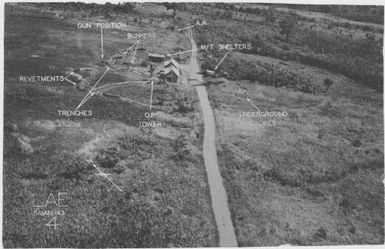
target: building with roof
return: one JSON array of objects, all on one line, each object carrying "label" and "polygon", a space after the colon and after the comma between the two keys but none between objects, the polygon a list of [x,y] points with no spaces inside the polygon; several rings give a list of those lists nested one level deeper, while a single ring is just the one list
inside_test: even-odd
[{"label": "building with roof", "polygon": [[181,72],[179,63],[172,58],[164,62],[164,67],[161,71],[161,74],[168,82],[177,83],[181,75]]},{"label": "building with roof", "polygon": [[163,74],[165,79],[170,82],[173,83],[177,83],[180,77],[180,70],[177,68],[172,66],[168,66],[170,67],[165,68]]},{"label": "building with roof", "polygon": [[165,68],[170,66],[174,66],[174,67],[178,68],[180,67],[178,62],[176,61],[172,58],[168,60],[167,59],[164,63],[164,66]]},{"label": "building with roof", "polygon": [[164,61],[165,60],[165,56],[160,54],[150,53],[148,55],[150,61],[160,63]]},{"label": "building with roof", "polygon": [[215,71],[211,70],[205,70],[203,73],[204,77],[205,76],[215,77],[216,73]]}]

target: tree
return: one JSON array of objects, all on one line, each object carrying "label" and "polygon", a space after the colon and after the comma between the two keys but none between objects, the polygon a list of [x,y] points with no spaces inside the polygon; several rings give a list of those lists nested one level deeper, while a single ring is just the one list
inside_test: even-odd
[{"label": "tree", "polygon": [[324,92],[327,92],[331,85],[334,83],[333,80],[332,80],[328,78],[327,77],[324,81],[324,84],[326,88],[326,91]]},{"label": "tree", "polygon": [[[276,19],[275,15],[275,11],[273,5],[270,5],[267,11],[265,11],[265,19],[267,22],[274,23]],[[257,9],[254,10],[254,11],[255,12]]]},{"label": "tree", "polygon": [[188,155],[187,145],[188,145],[186,136],[182,133],[171,142],[171,146],[174,154],[173,157],[177,160],[182,160],[187,153]]},{"label": "tree", "polygon": [[279,23],[279,27],[281,28],[280,34],[283,35],[285,35],[286,39],[287,42],[292,35],[297,25],[298,19],[297,15],[291,13],[291,14],[282,19]]},{"label": "tree", "polygon": [[234,14],[230,11],[226,11],[224,14],[224,17],[229,19],[232,18],[232,14]]},{"label": "tree", "polygon": [[131,13],[135,7],[135,4],[127,2],[122,4],[119,3],[118,5],[121,9],[121,11],[127,13]]},{"label": "tree", "polygon": [[329,13],[331,12],[331,8],[330,5],[321,5],[319,8],[319,10],[320,12]]},{"label": "tree", "polygon": [[149,70],[151,76],[152,77],[155,70],[155,66],[151,63],[149,69]]},{"label": "tree", "polygon": [[173,9],[174,13],[175,16],[176,13],[177,5],[178,4],[173,2],[171,3],[167,2],[162,4],[166,7],[167,10],[172,9]]}]

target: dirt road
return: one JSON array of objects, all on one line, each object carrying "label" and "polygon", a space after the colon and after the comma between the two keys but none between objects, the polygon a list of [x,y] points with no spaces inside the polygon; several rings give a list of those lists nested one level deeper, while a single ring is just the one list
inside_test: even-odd
[{"label": "dirt road", "polygon": [[[203,147],[204,153],[204,159],[210,190],[212,205],[213,210],[219,235],[219,246],[224,247],[237,247],[237,242],[230,213],[228,206],[227,195],[223,184],[223,180],[218,167],[215,140],[215,122],[213,113],[205,86],[201,85],[195,86],[200,100],[204,121],[204,130],[205,130]],[[197,52],[197,46],[193,38],[191,28],[188,32],[193,51],[191,57],[190,64],[185,67],[188,74],[188,84],[196,84],[203,83],[202,75],[197,73],[200,71],[196,58]]]}]

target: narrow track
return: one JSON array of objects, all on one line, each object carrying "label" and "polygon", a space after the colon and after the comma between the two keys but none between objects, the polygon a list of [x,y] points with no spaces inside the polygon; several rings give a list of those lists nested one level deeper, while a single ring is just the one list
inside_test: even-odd
[{"label": "narrow track", "polygon": [[[237,242],[229,209],[228,204],[227,194],[223,184],[223,181],[217,161],[215,137],[215,122],[213,112],[208,97],[205,85],[197,85],[195,87],[200,100],[204,121],[204,137],[203,150],[204,160],[209,184],[212,206],[219,236],[219,246],[224,247],[237,247]],[[193,38],[191,29],[189,29],[188,34],[192,47],[193,53],[192,51],[190,64],[185,66],[186,72],[189,74],[187,79],[188,83],[193,82],[198,82],[203,83],[203,79],[201,74],[199,74],[200,69],[197,60],[197,45]]]}]

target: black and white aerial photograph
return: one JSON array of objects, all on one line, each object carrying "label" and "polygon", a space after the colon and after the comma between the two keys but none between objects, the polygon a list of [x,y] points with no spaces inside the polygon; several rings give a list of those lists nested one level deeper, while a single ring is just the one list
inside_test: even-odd
[{"label": "black and white aerial photograph", "polygon": [[330,1],[326,4],[321,1],[219,1],[209,2],[93,1],[85,0],[54,2],[9,1],[1,4],[3,65],[1,90],[2,132],[2,248],[154,248],[356,246],[380,247],[384,245],[384,70],[383,65],[384,1]]}]

